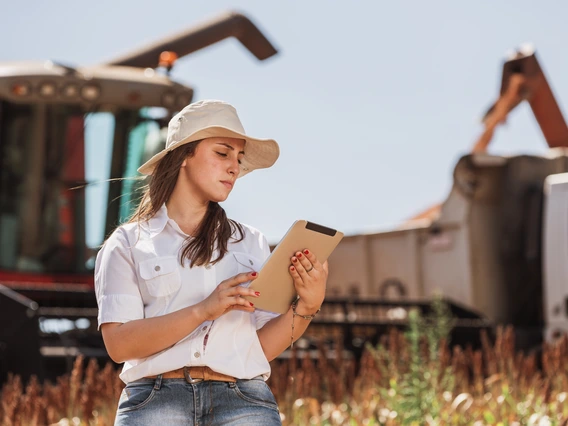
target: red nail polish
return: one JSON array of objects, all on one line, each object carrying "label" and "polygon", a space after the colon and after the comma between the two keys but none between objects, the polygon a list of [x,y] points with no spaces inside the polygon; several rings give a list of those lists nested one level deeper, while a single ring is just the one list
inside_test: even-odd
[{"label": "red nail polish", "polygon": [[260,296],[260,292],[256,291],[255,294],[256,296]]},{"label": "red nail polish", "polygon": [[254,304],[251,302],[249,302],[251,307],[254,307]]},{"label": "red nail polish", "polygon": [[300,258],[302,257],[302,253],[298,253],[297,257]]},{"label": "red nail polish", "polygon": [[305,249],[307,250],[304,250],[304,252],[307,256],[309,254],[309,250]]},{"label": "red nail polish", "polygon": [[294,258],[292,259],[294,263],[298,261],[296,260],[298,259]]},{"label": "red nail polish", "polygon": [[256,277],[257,276],[257,272],[253,272],[252,274],[251,272],[251,276]]},{"label": "red nail polish", "polygon": [[296,269],[292,266],[291,269],[293,271]]}]

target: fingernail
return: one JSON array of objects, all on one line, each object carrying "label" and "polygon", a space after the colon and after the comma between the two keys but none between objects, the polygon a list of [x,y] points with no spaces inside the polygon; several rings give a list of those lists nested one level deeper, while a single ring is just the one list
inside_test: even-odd
[{"label": "fingernail", "polygon": [[251,307],[254,307],[254,304],[251,302],[249,302]]},{"label": "fingernail", "polygon": [[257,272],[253,272],[252,274],[251,272],[251,276],[256,277],[257,276]]},{"label": "fingernail", "polygon": [[297,262],[297,259],[294,257],[292,260],[294,263]]},{"label": "fingernail", "polygon": [[309,250],[305,249],[307,250],[304,250],[304,252],[307,256],[309,254]]},{"label": "fingernail", "polygon": [[256,291],[255,294],[256,296],[260,296],[260,292]]},{"label": "fingernail", "polygon": [[293,271],[296,269],[292,266],[291,269]]},{"label": "fingernail", "polygon": [[297,257],[300,258],[302,257],[302,253],[300,253],[302,252],[298,253]]}]

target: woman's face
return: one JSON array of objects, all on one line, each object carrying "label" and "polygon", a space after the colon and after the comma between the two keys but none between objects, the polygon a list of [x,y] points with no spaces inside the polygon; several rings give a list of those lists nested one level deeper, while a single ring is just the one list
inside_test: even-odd
[{"label": "woman's face", "polygon": [[183,161],[178,179],[182,179],[187,188],[204,202],[210,201],[219,202],[226,200],[233,187],[240,172],[239,164],[244,155],[245,141],[241,139],[221,137],[204,138],[197,146],[193,156],[187,158]]}]

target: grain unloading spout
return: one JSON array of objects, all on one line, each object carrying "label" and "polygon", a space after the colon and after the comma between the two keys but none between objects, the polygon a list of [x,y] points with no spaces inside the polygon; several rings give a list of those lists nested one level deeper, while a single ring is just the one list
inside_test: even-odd
[{"label": "grain unloading spout", "polygon": [[158,67],[160,54],[165,51],[175,52],[179,58],[233,36],[238,40],[259,60],[264,60],[276,54],[277,50],[248,17],[236,12],[226,12],[219,16],[183,32],[170,36],[110,61],[105,65],[115,65],[148,68]]},{"label": "grain unloading spout", "polygon": [[499,98],[488,110],[482,120],[485,128],[482,134],[475,144],[471,152],[485,152],[493,136],[494,131],[497,126],[505,121],[509,113],[524,100],[527,100],[549,147],[568,147],[568,127],[557,102],[537,59],[533,49],[526,47],[512,54],[503,66],[502,80]]}]

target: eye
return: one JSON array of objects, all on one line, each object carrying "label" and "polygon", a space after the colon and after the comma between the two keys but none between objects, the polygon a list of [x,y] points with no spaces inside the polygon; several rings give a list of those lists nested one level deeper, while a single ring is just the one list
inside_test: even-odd
[{"label": "eye", "polygon": [[227,154],[226,153],[216,152],[217,154],[223,157],[227,157]]}]

